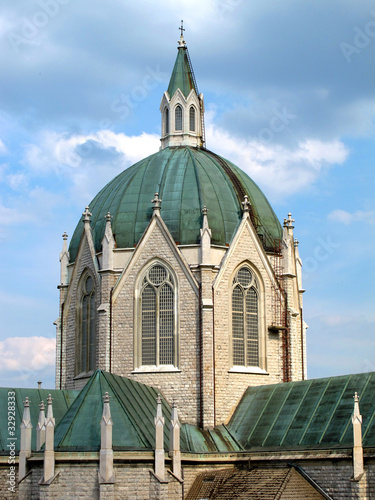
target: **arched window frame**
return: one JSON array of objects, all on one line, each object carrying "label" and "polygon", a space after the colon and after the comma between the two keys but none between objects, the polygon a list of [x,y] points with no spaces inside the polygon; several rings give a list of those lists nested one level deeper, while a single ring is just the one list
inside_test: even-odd
[{"label": "arched window frame", "polygon": [[[135,291],[135,317],[134,340],[134,372],[180,371],[178,367],[179,361],[179,346],[178,323],[178,283],[177,278],[172,268],[164,261],[157,259],[148,263],[139,274],[136,282]],[[167,280],[162,282],[165,287],[165,283],[173,289],[173,330],[172,335],[173,341],[172,354],[173,358],[171,364],[163,364],[161,359],[160,350],[160,316],[157,320],[158,324],[158,328],[156,332],[156,344],[155,348],[157,360],[155,364],[147,364],[143,363],[142,355],[143,339],[143,321],[142,294],[148,285],[152,285],[152,281],[150,284],[149,274],[150,270],[156,266],[162,266],[166,271],[168,275]],[[160,314],[160,295],[157,310]]]},{"label": "arched window frame", "polygon": [[192,132],[196,132],[196,110],[194,106],[192,104],[189,109],[189,131]]},{"label": "arched window frame", "polygon": [[175,131],[178,132],[182,132],[183,130],[183,109],[181,105],[179,104],[177,104],[175,108],[174,119],[175,117]]},{"label": "arched window frame", "polygon": [[[265,323],[264,313],[265,309],[265,299],[263,283],[258,272],[249,263],[245,262],[238,266],[232,275],[230,291],[230,314],[229,314],[231,325],[230,348],[230,371],[234,372],[253,373],[266,374],[266,346]],[[238,353],[235,352],[235,345],[236,337],[234,329],[236,328],[234,317],[235,312],[234,305],[234,290],[238,287],[245,292],[243,302],[244,307],[243,320],[243,342],[244,364],[238,364]],[[257,334],[258,332],[257,343],[258,351],[256,364],[254,358],[249,355],[249,346],[252,342],[251,338],[248,334],[249,331],[247,314],[250,318],[252,315],[251,311],[247,308],[246,299],[251,289],[255,292],[257,300]],[[251,282],[246,286],[242,286],[238,280],[238,273],[243,269],[248,270],[251,274]],[[239,340],[239,336],[237,336],[237,343]]]},{"label": "arched window frame", "polygon": [[170,133],[169,118],[169,111],[168,107],[165,107],[164,112],[164,135],[168,135]]},{"label": "arched window frame", "polygon": [[77,287],[76,316],[76,333],[75,366],[75,372],[76,376],[85,373],[89,373],[95,370],[97,366],[96,354],[97,344],[97,287],[95,278],[92,272],[87,268],[82,274]]}]

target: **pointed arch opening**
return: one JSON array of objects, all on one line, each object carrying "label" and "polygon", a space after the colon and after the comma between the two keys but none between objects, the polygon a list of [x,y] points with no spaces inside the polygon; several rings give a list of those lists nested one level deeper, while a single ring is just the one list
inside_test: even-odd
[{"label": "pointed arch opening", "polygon": [[76,344],[75,371],[76,375],[89,372],[96,369],[96,359],[97,337],[96,328],[97,318],[96,295],[96,287],[95,280],[90,271],[86,270],[81,277],[78,286],[77,302],[76,323]]},{"label": "pointed arch opening", "polygon": [[169,134],[169,109],[166,107],[164,111],[164,131],[165,135]]},{"label": "pointed arch opening", "polygon": [[136,367],[151,369],[176,368],[178,364],[177,356],[178,348],[177,323],[177,289],[176,280],[170,268],[160,261],[155,261],[142,274],[136,291],[137,323],[135,343],[136,347],[135,360]]},{"label": "pointed arch opening", "polygon": [[259,282],[254,271],[248,265],[242,265],[235,274],[233,279],[231,293],[232,336],[232,347],[231,345],[232,358],[231,363],[233,367],[260,368],[264,368],[264,357],[261,352],[264,348],[262,344],[260,312],[262,306]]},{"label": "pointed arch opening", "polygon": [[178,131],[182,131],[182,109],[181,105],[177,105],[175,109],[175,130]]},{"label": "pointed arch opening", "polygon": [[190,106],[189,111],[189,129],[191,132],[195,132],[196,130],[196,112],[194,106]]}]

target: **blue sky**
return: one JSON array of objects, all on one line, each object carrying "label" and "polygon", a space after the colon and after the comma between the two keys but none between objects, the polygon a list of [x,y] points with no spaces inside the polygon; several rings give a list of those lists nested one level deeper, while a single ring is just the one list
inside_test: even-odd
[{"label": "blue sky", "polygon": [[375,370],[374,253],[375,248],[374,167],[375,65],[375,7],[372,1],[330,0],[245,1],[241,0],[140,1],[131,4],[123,1],[22,0],[0,7],[0,222],[0,385],[35,386],[38,379],[51,388],[54,384],[54,321],[58,315],[59,254],[64,230],[71,236],[85,206],[111,178],[138,160],[159,149],[160,124],[159,105],[175,60],[180,19],[184,19],[186,38],[200,92],[205,95],[207,147],[236,163],[260,185],[281,221],[290,211],[295,219],[295,231],[304,265],[304,308],[308,331],[308,374],[310,378]]}]

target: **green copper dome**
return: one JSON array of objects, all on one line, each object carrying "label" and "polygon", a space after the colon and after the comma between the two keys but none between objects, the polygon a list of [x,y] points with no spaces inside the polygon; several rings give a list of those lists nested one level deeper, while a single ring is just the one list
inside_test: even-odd
[{"label": "green copper dome", "polygon": [[[147,226],[152,215],[152,200],[156,191],[162,200],[161,215],[171,234],[177,244],[197,244],[200,240],[200,229],[202,225],[202,209],[205,205],[209,209],[208,221],[212,234],[212,244],[227,245],[231,242],[242,216],[242,201],[246,194],[251,204],[251,217],[265,248],[273,249],[279,246],[282,235],[281,225],[263,193],[258,187],[245,173],[232,163],[207,150],[183,146],[175,148],[166,148],[138,162],[121,173],[105,186],[88,205],[92,214],[91,223],[96,251],[100,251],[105,229],[105,216],[109,211],[112,217],[112,228],[118,248],[127,248],[136,246]],[[80,220],[73,235],[69,248],[71,262],[75,261],[84,224]]]}]

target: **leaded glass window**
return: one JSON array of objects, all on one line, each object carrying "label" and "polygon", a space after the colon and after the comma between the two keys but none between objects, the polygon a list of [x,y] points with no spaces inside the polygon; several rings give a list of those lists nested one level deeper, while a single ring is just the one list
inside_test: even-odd
[{"label": "leaded glass window", "polygon": [[159,264],[154,264],[147,272],[143,280],[141,294],[141,365],[175,365],[175,296],[174,281],[169,271],[163,266]]},{"label": "leaded glass window", "polygon": [[233,280],[232,297],[232,362],[234,366],[259,366],[259,290],[254,273],[247,267],[241,267],[237,272]]},{"label": "leaded glass window", "polygon": [[189,110],[189,130],[195,132],[195,110],[194,106],[191,106]]},{"label": "leaded glass window", "polygon": [[177,105],[175,109],[175,130],[178,131],[182,131],[182,109],[180,105]]},{"label": "leaded glass window", "polygon": [[76,370],[77,374],[94,370],[96,366],[96,316],[95,283],[93,277],[87,273],[82,279],[81,286],[79,287],[80,298],[79,302],[77,323],[78,323],[77,349],[76,362]]}]

